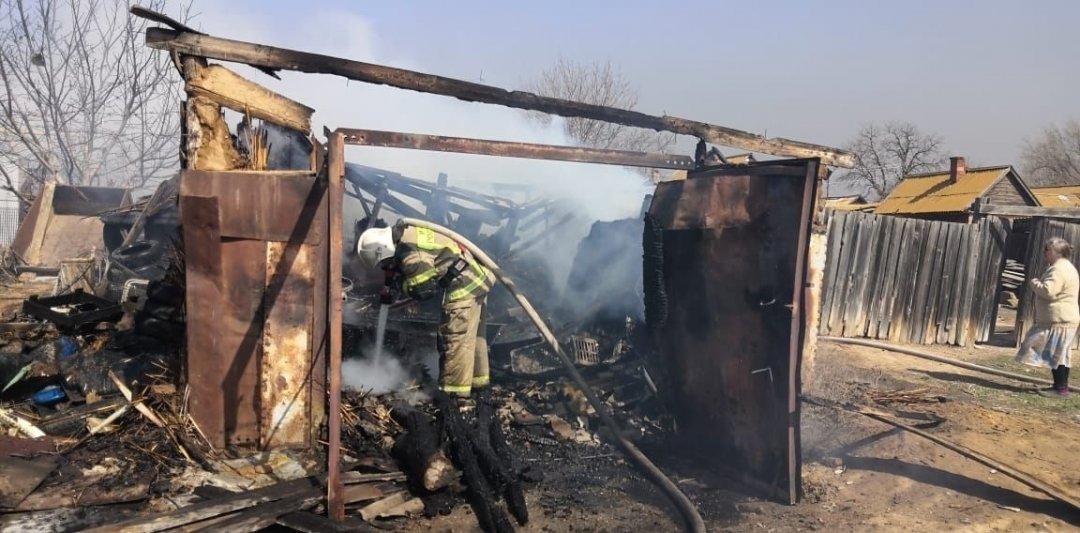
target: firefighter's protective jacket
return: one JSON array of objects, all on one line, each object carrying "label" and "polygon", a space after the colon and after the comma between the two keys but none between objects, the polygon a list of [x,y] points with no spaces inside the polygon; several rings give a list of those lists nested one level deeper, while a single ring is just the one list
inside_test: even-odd
[{"label": "firefighter's protective jacket", "polygon": [[453,240],[429,229],[399,224],[394,227],[393,237],[396,242],[395,264],[401,275],[401,289],[405,296],[418,300],[426,300],[435,295],[440,288],[445,289],[444,304],[486,295],[493,285],[494,277],[491,272],[477,262],[470,252]]}]

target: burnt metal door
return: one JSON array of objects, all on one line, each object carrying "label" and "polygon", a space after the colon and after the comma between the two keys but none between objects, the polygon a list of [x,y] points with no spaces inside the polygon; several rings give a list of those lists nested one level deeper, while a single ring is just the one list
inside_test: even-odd
[{"label": "burnt metal door", "polygon": [[796,503],[800,490],[799,410],[799,374],[804,332],[802,309],[808,242],[818,168],[818,160],[787,160],[689,173],[687,179],[659,184],[645,224],[645,271],[647,317],[653,329],[670,401],[674,407],[680,439],[700,450],[713,464],[763,487],[783,500]]}]

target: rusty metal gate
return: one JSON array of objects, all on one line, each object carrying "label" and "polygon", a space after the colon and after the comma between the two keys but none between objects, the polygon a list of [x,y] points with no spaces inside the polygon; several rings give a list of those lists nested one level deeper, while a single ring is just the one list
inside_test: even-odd
[{"label": "rusty metal gate", "polygon": [[717,466],[764,487],[789,503],[797,502],[800,490],[799,412],[800,368],[804,337],[801,303],[804,297],[809,231],[819,164],[817,160],[790,160],[690,173],[686,180],[660,183],[651,205],[645,231],[645,277],[647,318],[653,327],[670,402],[675,408],[679,435]]}]

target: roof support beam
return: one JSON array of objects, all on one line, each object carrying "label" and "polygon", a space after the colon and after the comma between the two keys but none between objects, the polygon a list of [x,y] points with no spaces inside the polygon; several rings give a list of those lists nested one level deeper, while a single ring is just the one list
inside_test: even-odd
[{"label": "roof support beam", "polygon": [[604,164],[637,167],[672,169],[694,169],[694,161],[691,157],[652,153],[598,149],[465,138],[358,129],[339,129],[345,136],[345,144],[399,148],[496,156]]},{"label": "roof support beam", "polygon": [[354,80],[404,89],[453,97],[464,101],[481,102],[569,117],[579,117],[692,136],[714,144],[733,147],[759,153],[785,157],[820,158],[825,164],[850,168],[855,165],[855,155],[850,152],[825,146],[779,138],[771,138],[721,126],[669,116],[655,116],[633,111],[542,96],[526,92],[515,91],[402,69],[275,47],[225,39],[194,33],[162,28],[147,28],[146,38],[147,46],[194,56],[241,63],[263,68],[338,75]]}]

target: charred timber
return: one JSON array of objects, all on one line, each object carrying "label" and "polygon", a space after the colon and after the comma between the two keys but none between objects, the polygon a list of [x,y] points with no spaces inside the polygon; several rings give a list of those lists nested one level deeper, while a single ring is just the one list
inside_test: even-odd
[{"label": "charred timber", "polygon": [[695,162],[691,157],[666,154],[525,143],[383,131],[355,129],[340,129],[345,136],[346,144],[484,155],[603,164],[637,167],[670,169],[677,170],[694,168]]},{"label": "charred timber", "polygon": [[707,142],[775,156],[804,158],[819,158],[826,164],[848,168],[855,167],[855,156],[851,152],[816,144],[779,138],[770,138],[731,128],[669,116],[655,116],[633,111],[542,96],[397,68],[322,55],[162,28],[147,28],[146,43],[152,48],[172,51],[177,53],[245,64],[262,68],[337,75],[359,81],[451,97],[466,101],[487,103],[569,117],[580,117],[642,128],[693,136]]},{"label": "charred timber", "polygon": [[407,406],[400,405],[395,407],[393,414],[395,418],[406,429],[395,441],[393,450],[413,486],[428,493],[437,491],[450,485],[454,480],[456,471],[453,465],[440,448],[441,436],[435,419],[425,413]]}]

